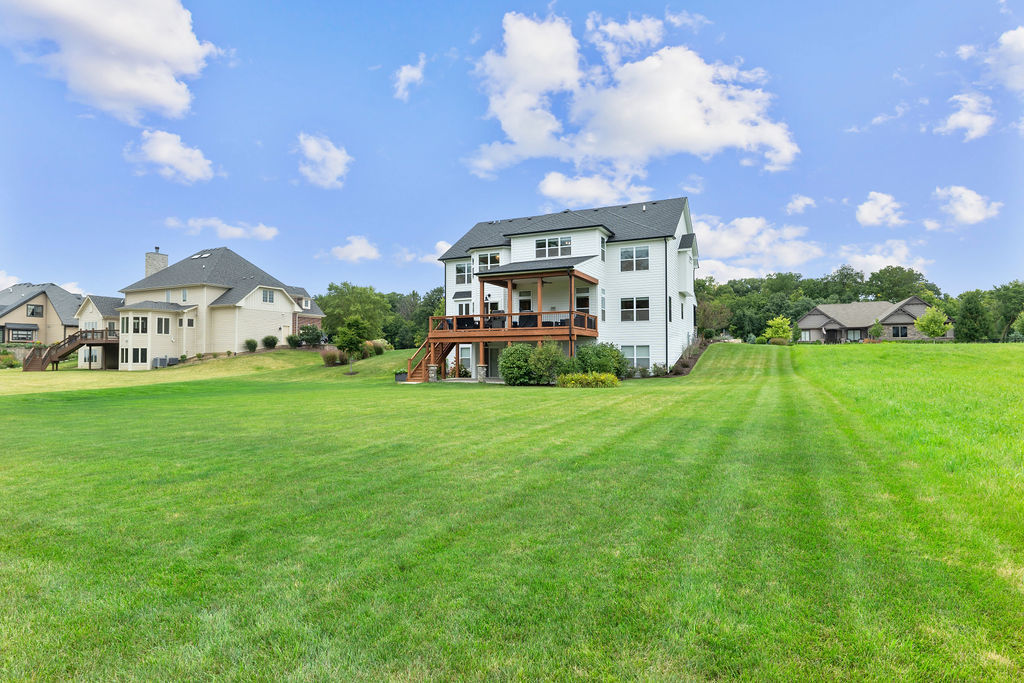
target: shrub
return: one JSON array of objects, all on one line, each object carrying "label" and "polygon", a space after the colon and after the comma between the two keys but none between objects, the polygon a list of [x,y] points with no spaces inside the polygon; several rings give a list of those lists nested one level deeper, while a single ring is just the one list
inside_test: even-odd
[{"label": "shrub", "polygon": [[394,375],[405,374],[407,374],[408,371],[406,367],[399,367],[394,370]]},{"label": "shrub", "polygon": [[578,358],[574,356],[571,358],[566,358],[561,371],[561,374],[578,374],[584,372],[582,364]]},{"label": "shrub", "polygon": [[359,349],[359,354],[361,359],[366,359],[374,354],[374,348],[372,343],[368,341],[364,341],[361,345]]},{"label": "shrub", "polygon": [[567,360],[558,342],[546,341],[532,349],[528,362],[528,366],[534,383],[543,384],[553,384],[558,375],[564,372],[564,366]]},{"label": "shrub", "polygon": [[1024,311],[1022,311],[1015,320],[1012,324],[1012,328],[1015,334],[1019,337],[1024,337]]},{"label": "shrub", "polygon": [[869,335],[873,339],[879,339],[884,333],[884,326],[880,322],[877,317],[874,322],[870,327],[868,331]]},{"label": "shrub", "polygon": [[752,344],[756,343],[756,336],[749,332],[744,341],[748,344]]},{"label": "shrub", "polygon": [[529,384],[533,379],[529,364],[533,349],[529,344],[518,343],[507,347],[501,352],[498,363],[500,373],[506,384],[512,386]]},{"label": "shrub", "polygon": [[331,366],[336,365],[339,361],[339,352],[332,350],[324,350],[320,354],[325,366]]},{"label": "shrub", "polygon": [[948,321],[946,314],[936,307],[928,307],[925,312],[915,320],[914,325],[917,330],[929,338],[936,338],[945,336],[948,331],[952,326]]},{"label": "shrub", "polygon": [[651,374],[656,377],[663,377],[667,375],[669,371],[665,365],[656,363],[651,367]]},{"label": "shrub", "polygon": [[0,369],[5,369],[17,367],[20,365],[13,355],[6,351],[0,354]]},{"label": "shrub", "polygon": [[618,386],[619,380],[614,374],[608,373],[600,373],[588,372],[586,373],[567,373],[558,375],[556,382],[557,386],[565,388],[592,388],[613,387]]},{"label": "shrub", "polygon": [[1007,337],[1007,342],[1014,343],[1020,343],[1024,342],[1024,335],[1013,330]]},{"label": "shrub", "polygon": [[379,343],[384,351],[392,351],[395,347],[386,339],[382,338],[378,339],[371,340],[375,345]]},{"label": "shrub", "polygon": [[769,341],[770,344],[775,345],[786,346],[790,343],[788,338],[773,337]]},{"label": "shrub", "polygon": [[449,369],[449,377],[469,378],[471,374],[468,368],[456,359],[452,363]]},{"label": "shrub", "polygon": [[338,355],[338,363],[343,365],[349,363],[351,359],[351,355],[347,351],[340,349],[335,351]]},{"label": "shrub", "polygon": [[302,343],[302,339],[297,335],[293,334],[286,337],[286,341],[290,348],[295,349],[299,348]]},{"label": "shrub", "polygon": [[187,355],[185,354],[181,354],[179,358],[179,359],[181,362],[185,362],[187,359]]},{"label": "shrub", "polygon": [[780,338],[788,340],[791,336],[792,332],[792,326],[789,318],[782,316],[777,316],[767,322],[767,326],[763,334],[767,338]]},{"label": "shrub", "polygon": [[375,339],[374,341],[369,342],[372,348],[374,355],[381,355],[384,353],[385,349],[384,345]]},{"label": "shrub", "polygon": [[217,352],[213,352],[209,355],[211,355],[211,358],[217,358],[219,357],[219,353]]},{"label": "shrub", "polygon": [[755,343],[758,344],[767,344],[768,342],[767,338],[763,336],[759,336],[758,338],[757,336]]},{"label": "shrub", "polygon": [[650,376],[651,372],[649,368],[645,366],[640,366],[642,367],[637,368],[637,372],[641,378],[646,378]]},{"label": "shrub", "polygon": [[323,337],[323,332],[321,328],[315,325],[304,325],[299,330],[298,336],[302,342],[310,346],[315,346],[320,344]]},{"label": "shrub", "polygon": [[229,357],[233,355],[233,351],[229,350],[227,352],[226,350],[226,355]]},{"label": "shrub", "polygon": [[201,352],[197,352],[195,357],[196,357],[197,360],[202,360],[204,356],[205,355]]},{"label": "shrub", "polygon": [[272,335],[267,335],[261,339],[263,347],[271,350],[277,347],[278,342],[278,338]]},{"label": "shrub", "polygon": [[577,347],[576,356],[580,364],[580,370],[584,372],[609,372],[620,378],[625,378],[629,374],[629,363],[618,347],[610,343],[602,343],[598,344],[588,344]]},{"label": "shrub", "polygon": [[258,342],[254,339],[246,339],[244,343],[246,349],[250,352],[255,352],[257,348]]}]

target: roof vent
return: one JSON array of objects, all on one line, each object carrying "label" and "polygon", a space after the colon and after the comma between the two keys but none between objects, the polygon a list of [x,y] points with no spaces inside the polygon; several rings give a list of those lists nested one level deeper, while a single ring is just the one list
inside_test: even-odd
[{"label": "roof vent", "polygon": [[643,204],[642,207],[642,211],[645,212],[646,210],[646,204]]},{"label": "roof vent", "polygon": [[200,258],[200,254],[196,254],[191,257],[191,259],[196,259]]},{"label": "roof vent", "polygon": [[206,258],[210,256],[212,254],[208,253],[204,253],[199,257],[202,258]]}]

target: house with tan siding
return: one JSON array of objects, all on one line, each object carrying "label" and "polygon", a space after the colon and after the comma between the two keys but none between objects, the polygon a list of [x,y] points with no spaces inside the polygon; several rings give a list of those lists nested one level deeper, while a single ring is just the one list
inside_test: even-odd
[{"label": "house with tan siding", "polygon": [[46,345],[58,342],[79,329],[75,314],[82,302],[82,296],[68,291],[52,283],[40,284],[18,283],[0,290],[0,343],[40,343]]}]

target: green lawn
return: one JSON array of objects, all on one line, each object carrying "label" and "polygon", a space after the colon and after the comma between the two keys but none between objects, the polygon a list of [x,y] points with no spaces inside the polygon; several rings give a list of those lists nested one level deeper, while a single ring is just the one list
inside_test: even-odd
[{"label": "green lawn", "polygon": [[881,345],[791,348],[715,344],[688,377],[628,382],[616,389],[583,390],[466,385],[395,385],[388,372],[405,356],[398,352],[361,362],[356,376],[317,366],[315,355],[282,351],[250,362],[247,373],[205,379],[199,368],[155,372],[112,388],[126,373],[90,373],[73,392],[52,391],[68,373],[40,373],[27,385],[24,373],[0,373],[0,511],[0,678],[158,679],[605,678],[1021,678],[1024,669],[1024,345]]}]

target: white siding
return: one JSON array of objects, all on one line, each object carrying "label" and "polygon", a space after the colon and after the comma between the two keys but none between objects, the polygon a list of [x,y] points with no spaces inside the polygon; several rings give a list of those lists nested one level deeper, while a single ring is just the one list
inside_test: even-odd
[{"label": "white siding", "polygon": [[600,250],[600,238],[602,233],[598,229],[588,228],[517,236],[511,237],[511,262],[515,262],[536,260],[536,240],[541,239],[565,237],[572,237],[571,256],[598,255]]}]

